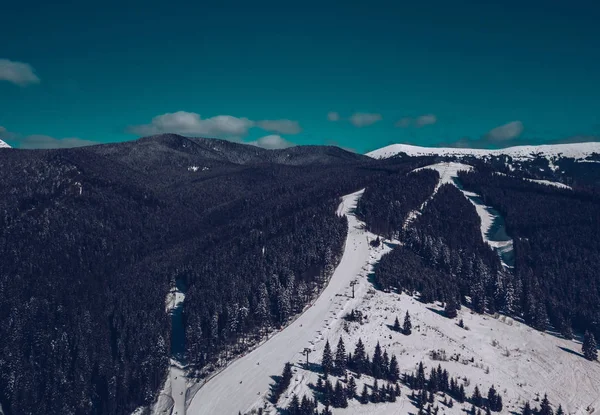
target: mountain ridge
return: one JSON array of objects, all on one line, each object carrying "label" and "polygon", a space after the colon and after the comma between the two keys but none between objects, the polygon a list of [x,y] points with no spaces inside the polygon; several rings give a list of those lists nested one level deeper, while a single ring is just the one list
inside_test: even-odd
[{"label": "mountain ridge", "polygon": [[537,156],[564,157],[579,159],[584,159],[595,153],[600,154],[600,142],[583,142],[581,143],[555,144],[531,145],[508,147],[500,149],[453,148],[449,147],[429,147],[417,146],[406,144],[392,144],[366,153],[367,156],[377,159],[382,159],[389,158],[404,153],[410,156],[464,156],[489,157],[506,155],[518,159],[531,159]]}]

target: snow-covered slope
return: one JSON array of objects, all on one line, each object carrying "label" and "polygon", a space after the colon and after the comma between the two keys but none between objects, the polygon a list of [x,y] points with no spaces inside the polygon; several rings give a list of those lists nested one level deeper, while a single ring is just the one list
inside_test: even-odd
[{"label": "snow-covered slope", "polygon": [[1,140],[0,141],[0,148],[11,148],[7,143]]},{"label": "snow-covered slope", "polygon": [[[502,414],[520,413],[525,401],[533,402],[537,394],[543,396],[546,392],[555,410],[560,403],[568,414],[591,414],[585,408],[600,408],[600,364],[585,360],[579,353],[581,346],[578,342],[567,340],[537,331],[508,317],[475,314],[463,307],[456,319],[449,319],[443,316],[443,308],[438,305],[424,304],[405,294],[388,293],[367,289],[370,285],[366,278],[360,278],[360,288],[368,293],[361,297],[356,309],[369,317],[362,323],[345,323],[343,319],[332,322],[326,337],[334,348],[341,336],[348,351],[353,352],[356,343],[360,337],[371,354],[377,342],[391,355],[396,355],[401,373],[414,372],[419,361],[423,361],[427,372],[439,364],[453,376],[467,377],[470,382],[466,389],[470,395],[476,385],[485,393],[493,384],[503,397],[504,407]],[[409,401],[410,390],[402,384],[402,394],[396,403],[361,404],[351,399],[347,409],[334,409],[334,413],[351,415],[364,414],[392,415],[415,414],[419,410]],[[317,383],[318,373],[305,370],[299,358],[294,364],[295,375],[287,392],[280,401],[280,407],[288,406],[292,394],[311,396],[313,391],[308,385]],[[401,319],[408,310],[412,318],[413,332],[409,337],[391,330],[395,317]],[[438,394],[436,403],[446,414],[464,415],[471,406],[467,403],[449,408],[438,403],[444,399]],[[373,385],[373,378],[363,375],[357,382],[359,394],[364,384]],[[316,348],[314,361],[319,362],[323,351],[324,342],[320,342]],[[435,360],[430,356],[431,351],[444,352],[448,360]],[[457,321],[462,318],[466,328],[459,327]]]},{"label": "snow-covered slope", "polygon": [[[355,299],[351,298],[350,282],[361,276],[366,279],[368,265],[382,248],[371,247],[367,240],[376,238],[364,229],[364,224],[354,216],[353,211],[362,191],[344,197],[337,214],[344,214],[348,217],[349,227],[343,256],[328,285],[316,301],[294,322],[253,351],[232,363],[198,390],[187,410],[188,415],[236,414],[240,411],[245,412],[253,408],[262,407],[269,392],[269,387],[273,382],[271,376],[280,374],[286,362],[295,362],[306,359],[302,353],[305,347],[314,349],[324,341],[332,324],[336,323],[358,300],[358,292]],[[317,352],[310,355],[311,362],[317,358]],[[191,395],[193,387],[188,391]]]},{"label": "snow-covered slope", "polygon": [[541,156],[549,158],[564,157],[579,159],[583,159],[594,153],[600,153],[600,142],[589,142],[587,143],[559,144],[553,145],[525,146],[519,146],[493,150],[483,149],[455,148],[431,147],[422,147],[404,144],[393,144],[367,153],[367,156],[378,159],[382,159],[391,157],[401,153],[405,153],[410,156],[454,156],[458,157],[465,156],[488,157],[506,155],[516,159],[524,160],[533,158],[537,156]]}]

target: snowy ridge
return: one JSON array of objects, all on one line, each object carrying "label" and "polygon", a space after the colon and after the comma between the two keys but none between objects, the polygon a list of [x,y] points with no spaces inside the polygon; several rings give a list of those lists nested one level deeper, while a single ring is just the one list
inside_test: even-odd
[{"label": "snowy ridge", "polygon": [[11,146],[7,144],[7,143],[0,139],[0,148],[11,148]]},{"label": "snowy ridge", "polygon": [[466,156],[487,157],[506,155],[516,159],[525,160],[541,156],[549,158],[554,158],[565,157],[579,159],[583,159],[594,153],[600,153],[600,142],[581,143],[529,146],[519,146],[493,150],[487,149],[454,148],[432,147],[423,147],[404,144],[394,144],[370,152],[365,155],[377,159],[383,159],[395,156],[401,153],[405,153],[410,156],[451,156],[462,157]]}]

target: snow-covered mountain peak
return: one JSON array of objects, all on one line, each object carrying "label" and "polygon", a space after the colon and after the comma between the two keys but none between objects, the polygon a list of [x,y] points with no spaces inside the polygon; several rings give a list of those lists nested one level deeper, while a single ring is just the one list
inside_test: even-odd
[{"label": "snow-covered mountain peak", "polygon": [[538,156],[551,157],[565,157],[579,159],[583,159],[594,153],[600,153],[600,142],[588,142],[584,143],[559,144],[531,146],[533,145],[511,147],[500,149],[482,149],[460,148],[428,147],[423,147],[404,144],[393,144],[367,153],[367,156],[378,159],[388,158],[398,154],[405,153],[410,156],[451,156],[462,157],[466,156],[487,157],[506,155],[516,159],[530,159]]},{"label": "snow-covered mountain peak", "polygon": [[11,146],[10,146],[5,142],[0,139],[0,148],[11,148]]}]

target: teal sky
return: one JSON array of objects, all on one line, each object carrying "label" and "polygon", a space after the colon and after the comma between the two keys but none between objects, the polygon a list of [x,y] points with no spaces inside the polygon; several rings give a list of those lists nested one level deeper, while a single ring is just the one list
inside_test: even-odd
[{"label": "teal sky", "polygon": [[11,2],[1,7],[2,35],[0,42],[0,138],[17,147],[50,147],[130,140],[140,135],[166,131],[226,138],[272,147],[289,144],[333,144],[363,152],[395,142],[425,145],[465,145],[497,147],[515,144],[581,140],[600,140],[600,5],[593,1],[431,1],[425,2],[258,2],[116,2],[64,4],[38,1]]}]

